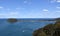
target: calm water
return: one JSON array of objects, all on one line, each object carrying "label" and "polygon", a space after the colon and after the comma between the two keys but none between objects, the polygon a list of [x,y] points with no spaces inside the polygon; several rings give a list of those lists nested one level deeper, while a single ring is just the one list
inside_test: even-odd
[{"label": "calm water", "polygon": [[[0,36],[32,36],[32,32],[37,29],[43,27],[48,24],[53,23],[55,22],[45,22],[47,21],[41,22],[22,22],[10,23],[7,22],[7,19],[0,19]],[[26,20],[39,20],[37,19],[23,19]],[[20,20],[19,18],[18,20]],[[45,20],[46,20],[46,19],[45,18]]]}]

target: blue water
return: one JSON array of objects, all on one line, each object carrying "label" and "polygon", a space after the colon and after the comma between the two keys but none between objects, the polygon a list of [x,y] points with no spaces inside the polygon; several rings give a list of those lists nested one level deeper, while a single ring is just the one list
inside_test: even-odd
[{"label": "blue water", "polygon": [[[21,22],[11,23],[7,22],[7,19],[0,19],[0,36],[32,36],[33,31],[39,28],[41,28],[48,24],[53,23],[55,22],[49,22],[43,21],[45,22]],[[26,20],[38,20],[36,19],[23,19]],[[19,18],[18,20],[20,20]],[[45,20],[46,20],[46,19],[45,18]]]}]

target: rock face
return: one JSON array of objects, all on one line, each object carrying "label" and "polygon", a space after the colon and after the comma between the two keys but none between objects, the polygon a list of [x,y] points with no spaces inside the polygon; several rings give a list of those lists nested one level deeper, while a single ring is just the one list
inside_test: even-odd
[{"label": "rock face", "polygon": [[13,23],[17,22],[17,19],[13,18],[9,18],[7,21],[10,23]]},{"label": "rock face", "polygon": [[38,29],[33,32],[33,36],[60,36],[60,19],[56,19],[56,23],[55,24],[51,24],[44,26],[41,30],[41,28]]},{"label": "rock face", "polygon": [[33,36],[46,36],[46,35],[42,30],[42,28],[39,29],[34,31]]}]

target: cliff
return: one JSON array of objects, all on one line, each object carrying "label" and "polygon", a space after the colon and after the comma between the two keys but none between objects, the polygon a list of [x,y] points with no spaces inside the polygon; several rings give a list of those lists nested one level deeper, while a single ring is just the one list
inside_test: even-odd
[{"label": "cliff", "polygon": [[49,24],[45,26],[42,28],[40,28],[36,30],[33,32],[33,36],[60,36],[60,18],[54,20],[56,21],[55,24]]}]

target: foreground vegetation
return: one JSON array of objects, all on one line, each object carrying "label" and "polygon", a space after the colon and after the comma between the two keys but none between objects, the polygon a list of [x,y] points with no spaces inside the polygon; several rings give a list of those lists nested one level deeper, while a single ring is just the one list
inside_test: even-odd
[{"label": "foreground vegetation", "polygon": [[56,20],[55,24],[49,24],[45,26],[42,28],[40,28],[36,30],[33,32],[33,36],[60,36],[60,18],[55,19],[55,22]]}]

